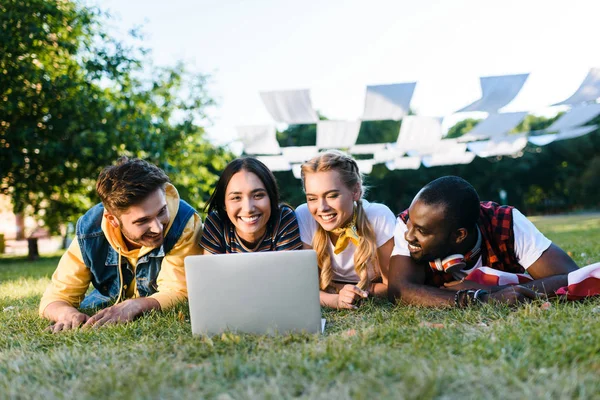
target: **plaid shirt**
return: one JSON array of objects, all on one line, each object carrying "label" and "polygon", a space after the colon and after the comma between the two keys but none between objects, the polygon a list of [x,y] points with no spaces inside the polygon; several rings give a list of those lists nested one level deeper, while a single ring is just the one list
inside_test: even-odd
[{"label": "plaid shirt", "polygon": [[[480,216],[477,223],[482,235],[482,250],[481,248],[482,265],[498,270],[511,273],[522,273],[526,270],[519,264],[514,251],[514,237],[512,211],[513,207],[509,206],[501,206],[496,203],[490,201],[480,203]],[[439,271],[435,271],[431,268],[427,266],[425,284],[433,286],[440,287],[447,282],[456,280],[451,274]],[[405,210],[397,216],[406,224],[408,220],[408,210]]]}]

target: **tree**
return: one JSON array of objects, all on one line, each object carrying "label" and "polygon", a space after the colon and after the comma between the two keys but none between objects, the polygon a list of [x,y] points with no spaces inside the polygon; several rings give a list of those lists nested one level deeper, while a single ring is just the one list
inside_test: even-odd
[{"label": "tree", "polygon": [[[148,52],[136,43],[128,45],[113,38],[101,26],[109,17],[96,8],[87,8],[75,1],[7,0],[0,4],[0,97],[0,192],[11,196],[15,212],[27,211],[43,219],[52,231],[57,231],[60,223],[71,222],[97,200],[94,187],[99,171],[122,155],[142,157],[164,168],[172,177],[183,196],[198,207],[207,197],[212,183],[231,155],[207,143],[201,123],[206,121],[205,109],[215,104],[205,91],[207,76],[188,74],[182,64],[158,70],[145,68]],[[132,32],[132,39],[141,38],[137,32]]]}]

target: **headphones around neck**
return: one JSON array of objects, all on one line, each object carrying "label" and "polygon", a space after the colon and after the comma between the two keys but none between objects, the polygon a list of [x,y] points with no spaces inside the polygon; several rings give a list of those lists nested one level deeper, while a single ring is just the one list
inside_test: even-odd
[{"label": "headphones around neck", "polygon": [[478,256],[481,250],[482,236],[479,228],[477,228],[478,238],[476,243],[474,247],[467,253],[463,256],[462,254],[453,254],[448,256],[443,259],[439,258],[431,262],[429,262],[430,266],[433,270],[439,271],[447,273],[453,273],[461,270],[465,268],[468,261]]}]

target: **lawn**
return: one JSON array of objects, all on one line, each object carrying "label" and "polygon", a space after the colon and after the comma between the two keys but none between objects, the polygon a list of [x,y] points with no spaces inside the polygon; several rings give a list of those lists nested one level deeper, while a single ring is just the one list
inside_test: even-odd
[{"label": "lawn", "polygon": [[[49,324],[37,317],[37,304],[58,259],[49,257],[32,264],[17,258],[0,260],[0,398],[77,398],[81,399],[162,398],[215,398],[222,399],[285,398],[395,398],[418,399],[445,398],[510,398],[587,399],[600,397],[600,300],[593,299],[582,302],[553,302],[549,309],[540,307],[541,302],[512,309],[500,305],[464,310],[442,310],[390,305],[383,301],[369,301],[357,311],[323,311],[328,322],[325,335],[299,335],[272,337],[227,334],[212,338],[192,337],[186,305],[162,314],[151,314],[127,325],[107,327],[93,331],[77,331],[53,335],[44,330]],[[600,260],[600,214],[584,214],[571,216],[541,217],[532,219],[548,237],[571,254],[580,266]]]}]

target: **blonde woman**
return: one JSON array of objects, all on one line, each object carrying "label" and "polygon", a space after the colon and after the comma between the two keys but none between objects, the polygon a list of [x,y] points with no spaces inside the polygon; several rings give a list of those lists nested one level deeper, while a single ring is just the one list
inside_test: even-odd
[{"label": "blonde woman", "polygon": [[340,151],[328,151],[304,163],[301,169],[302,182],[307,202],[297,208],[296,213],[299,225],[301,238],[305,248],[312,248],[317,252],[320,277],[320,300],[323,307],[357,309],[357,300],[373,295],[386,297],[389,260],[394,244],[395,217],[388,207],[382,204],[370,203],[363,199],[364,191],[362,176],[354,159]]}]

